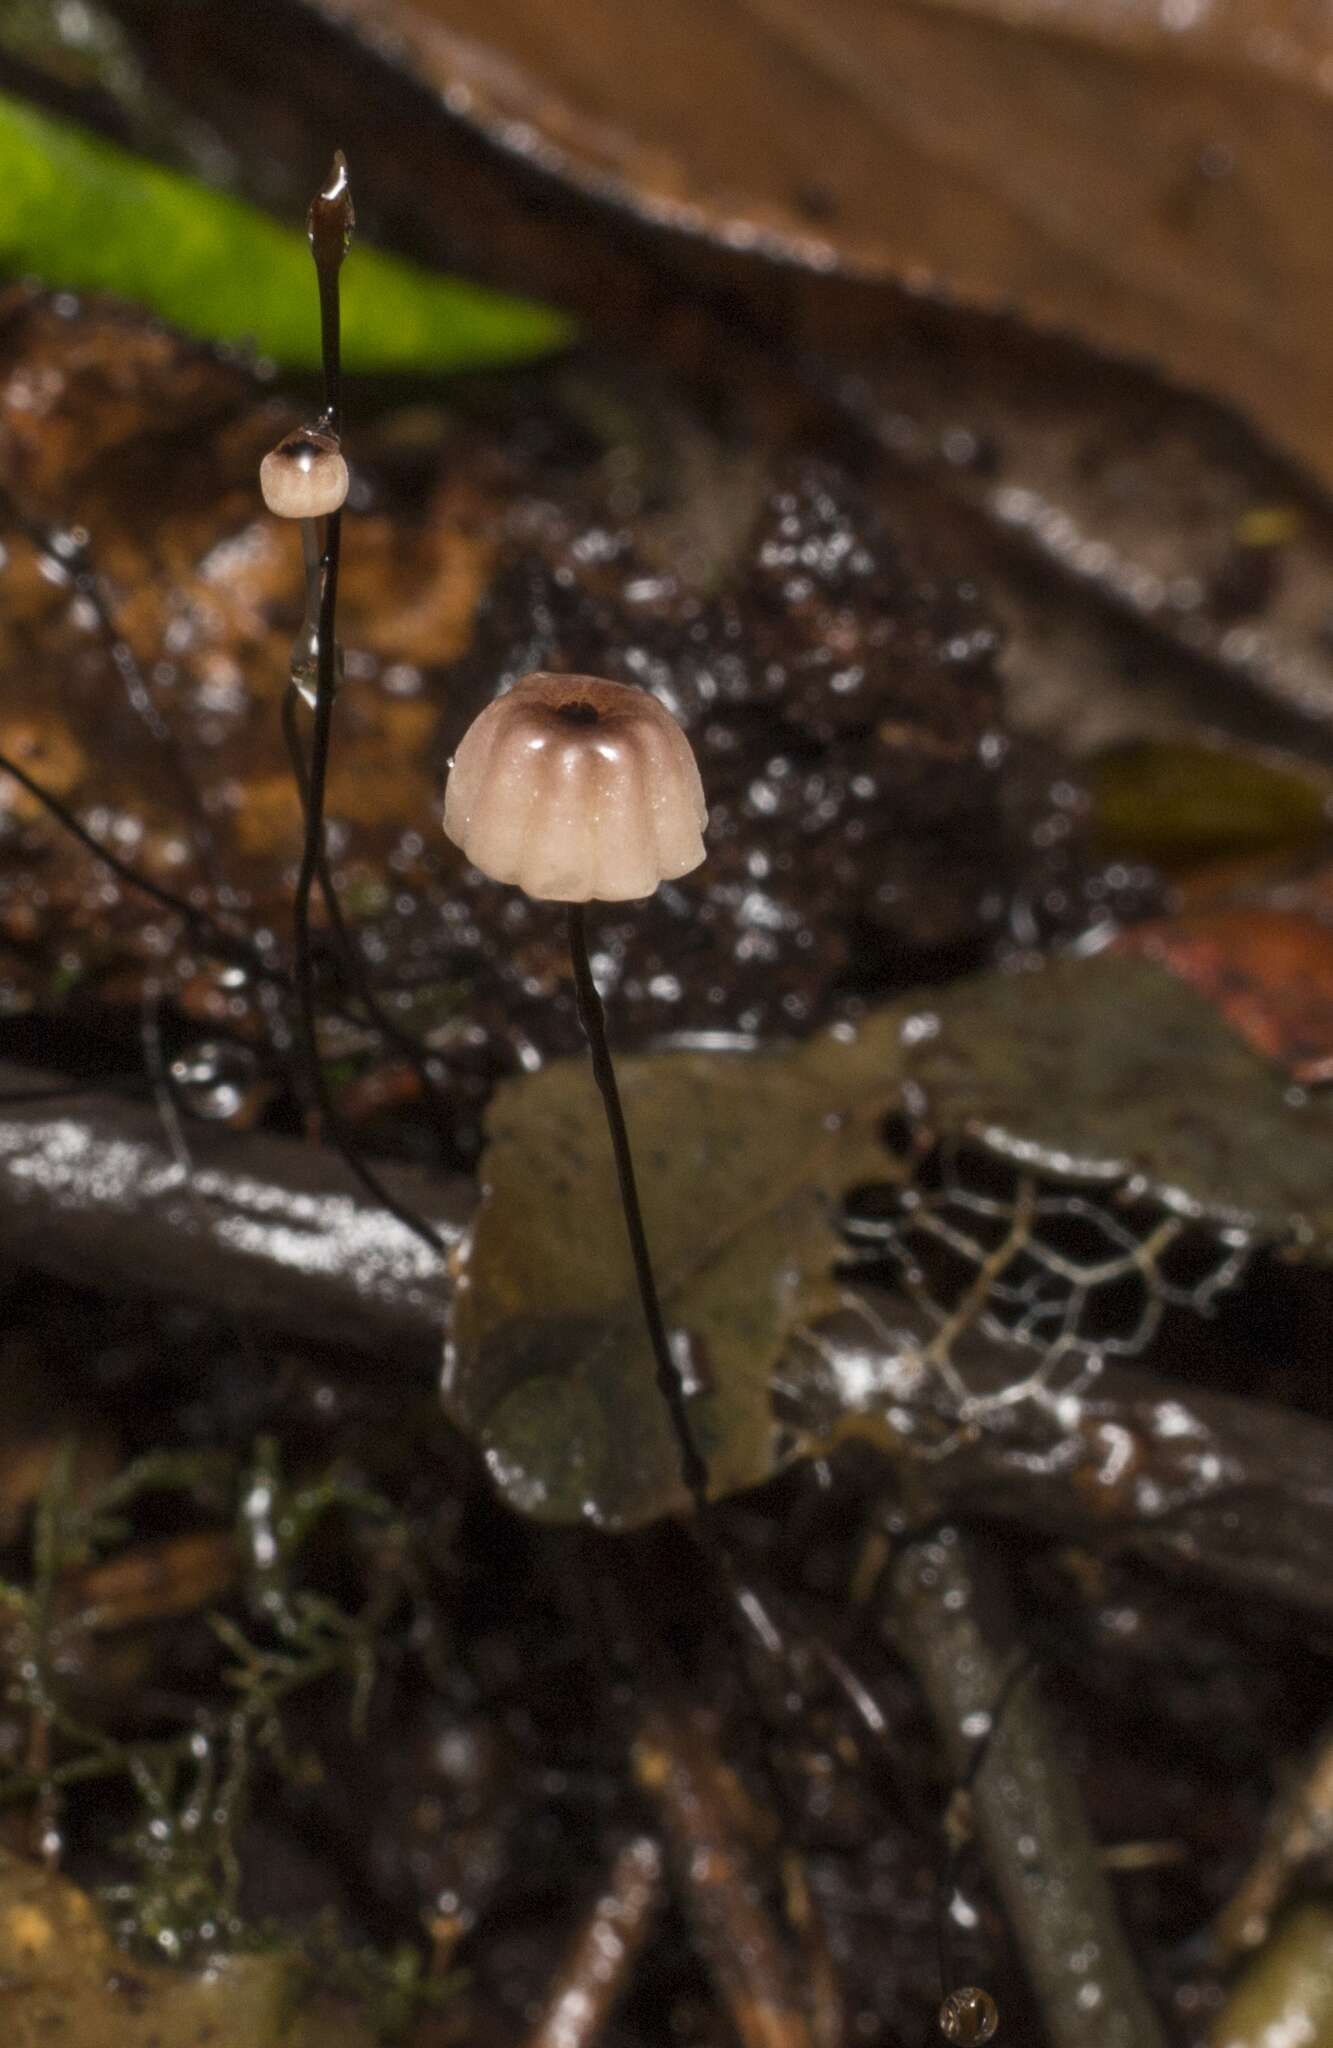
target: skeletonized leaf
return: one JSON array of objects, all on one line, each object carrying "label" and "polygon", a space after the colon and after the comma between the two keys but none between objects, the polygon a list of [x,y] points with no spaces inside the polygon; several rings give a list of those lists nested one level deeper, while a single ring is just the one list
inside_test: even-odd
[{"label": "skeletonized leaf", "polygon": [[[620,1073],[664,1307],[678,1352],[697,1387],[691,1413],[717,1495],[767,1478],[791,1449],[775,1415],[775,1382],[787,1378],[792,1347],[838,1302],[839,1204],[858,1185],[902,1182],[905,1167],[880,1141],[884,1120],[910,1099],[926,1130],[968,1137],[1050,1181],[1145,1189],[1169,1211],[1324,1259],[1333,1256],[1333,1104],[1290,1101],[1285,1076],[1251,1050],[1185,985],[1139,962],[1107,956],[962,983],[876,1011],[855,1036],[836,1032],[798,1048],[753,1055],[665,1054],[624,1061]],[[600,1104],[584,1065],[559,1063],[501,1090],[491,1111],[481,1207],[461,1277],[444,1396],[453,1418],[483,1444],[496,1481],[511,1503],[543,1520],[635,1524],[684,1507],[674,1449],[653,1382]],[[873,1432],[875,1390],[842,1384],[843,1413],[823,1412],[837,1435],[863,1411]]]}]

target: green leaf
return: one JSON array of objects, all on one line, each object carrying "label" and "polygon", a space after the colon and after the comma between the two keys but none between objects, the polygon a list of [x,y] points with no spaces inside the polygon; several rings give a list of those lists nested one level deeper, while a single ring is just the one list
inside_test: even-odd
[{"label": "green leaf", "polygon": [[1141,740],[1109,750],[1095,764],[1091,777],[1095,816],[1100,836],[1117,853],[1132,854],[1177,868],[1209,860],[1298,850],[1328,837],[1333,788],[1328,777],[1304,763],[1293,763],[1241,746],[1178,740]]},{"label": "green leaf", "polygon": [[[849,1430],[883,1436],[879,1387],[842,1382],[815,1405],[802,1400],[802,1339],[841,1303],[839,1201],[859,1184],[902,1185],[910,1166],[880,1141],[884,1120],[907,1105],[923,1133],[964,1137],[1054,1185],[1143,1190],[1173,1214],[1312,1258],[1333,1259],[1333,1100],[1292,1097],[1286,1076],[1243,1044],[1190,988],[1154,967],[1110,954],[1020,974],[996,973],[905,999],[871,1014],[854,1035],[837,1031],[800,1047],[747,1056],[688,1053],[629,1058],[617,1065],[664,1311],[700,1385],[690,1411],[716,1496],[762,1481],[798,1448],[815,1451]],[[460,1275],[443,1397],[453,1419],[482,1445],[495,1481],[512,1505],[540,1519],[631,1526],[687,1507],[641,1321],[602,1109],[585,1062],[561,1062],[500,1089],[489,1113],[481,1205]],[[799,1445],[782,1420],[819,1409]]]},{"label": "green leaf", "polygon": [[[222,342],[251,344],[287,367],[312,369],[320,363],[317,294],[305,234],[281,227],[259,211],[42,114],[15,98],[0,94],[0,269],[82,291],[106,291],[141,302],[189,332]],[[374,248],[355,247],[343,275],[344,366],[351,372],[449,371],[525,360],[557,348],[570,339],[570,322],[556,311],[426,271]]]}]

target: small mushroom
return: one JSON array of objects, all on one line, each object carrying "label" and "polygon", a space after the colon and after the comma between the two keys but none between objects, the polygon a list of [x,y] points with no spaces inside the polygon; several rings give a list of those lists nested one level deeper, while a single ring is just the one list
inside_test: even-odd
[{"label": "small mushroom", "polygon": [[443,828],[479,870],[538,899],[574,903],[639,899],[697,867],[705,857],[702,834],[707,815],[698,769],[687,738],[671,716],[647,691],[592,677],[538,673],[526,678],[480,713],[456,750],[446,795]]},{"label": "small mushroom", "polygon": [[690,1424],[683,1374],[669,1342],[651,1261],[624,1116],[588,950],[583,906],[590,900],[617,902],[650,895],[661,881],[679,878],[702,863],[707,812],[697,765],[685,734],[662,705],[645,691],[593,677],[539,673],[526,678],[484,710],[465,733],[451,765],[444,810],[444,830],[482,872],[536,898],[564,903],[577,1006],[608,1123],[626,1229],[659,1389],[675,1434],[684,1484],[699,1515],[707,1505],[708,1473]]},{"label": "small mushroom", "polygon": [[260,469],[261,492],[268,510],[279,517],[306,520],[327,516],[340,509],[348,495],[348,470],[336,436],[320,427],[303,427],[290,432],[263,459]]}]

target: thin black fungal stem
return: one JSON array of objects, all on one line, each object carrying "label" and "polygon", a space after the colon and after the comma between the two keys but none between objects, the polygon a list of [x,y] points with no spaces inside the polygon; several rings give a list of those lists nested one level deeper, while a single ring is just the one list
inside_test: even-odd
[{"label": "thin black fungal stem", "polygon": [[671,1352],[653,1271],[624,1116],[606,1035],[604,1013],[590,965],[583,905],[567,905],[569,944],[579,1018],[588,1043],[594,1077],[603,1102],[613,1150],[627,1233],[643,1312],[656,1367],[656,1385],[667,1409],[676,1439],[683,1480],[700,1519],[708,1503],[708,1473],[689,1421],[683,1376]]},{"label": "thin black fungal stem", "polygon": [[[446,1250],[443,1238],[427,1221],[400,1203],[367,1165],[343,1129],[321,1063],[310,916],[312,893],[326,859],[324,814],[337,678],[336,614],[341,543],[341,510],[327,518],[319,606],[315,705],[308,771],[304,778],[305,833],[293,907],[296,982],[303,1051],[316,1102],[331,1141],[362,1188],[440,1255]],[[327,422],[336,434],[340,423],[341,364],[339,275],[354,221],[345,161],[340,151],[335,157],[327,186],[310,205],[309,233],[319,286]]]},{"label": "thin black fungal stem", "polygon": [[252,942],[222,926],[212,914],[197,907],[186,898],[144,876],[97,839],[79,820],[73,811],[9,756],[0,752],[0,771],[12,777],[59,822],[80,844],[128,886],[148,897],[169,913],[181,918],[201,941],[221,957],[243,965],[261,977],[286,987],[287,979]]},{"label": "thin black fungal stem", "polygon": [[[399,1025],[386,1010],[373,984],[366,961],[345,919],[325,846],[321,837],[317,855],[316,876],[340,958],[371,1021],[386,1042],[398,1049],[413,1069],[424,1096],[443,1127],[448,1115],[445,1098],[430,1070],[428,1054],[415,1037]],[[289,682],[282,701],[281,718],[284,738],[303,813],[309,815],[309,777],[297,721],[300,692]]]},{"label": "thin black fungal stem", "polygon": [[[341,352],[339,272],[354,222],[345,156],[336,151],[325,188],[311,204],[308,229],[317,269],[325,394],[324,423],[335,436],[341,432]],[[443,1125],[448,1113],[421,1046],[388,1015],[375,990],[362,955],[345,921],[328,857],[321,824],[315,831],[315,874],[339,956],[371,1020],[388,1043],[396,1047],[410,1063],[426,1098]],[[289,681],[282,703],[281,718],[285,742],[309,836],[310,830],[310,776],[297,724],[300,691]],[[318,557],[317,521],[301,521],[307,584],[307,614],[315,584],[322,599],[322,565]],[[324,641],[320,625],[317,658]]]},{"label": "thin black fungal stem", "polygon": [[355,222],[346,158],[340,149],[334,153],[327,182],[311,203],[308,216],[308,232],[317,272],[321,325],[321,348],[325,395],[325,417],[330,430],[335,436],[341,433],[341,320],[339,278],[341,266],[349,248]]},{"label": "thin black fungal stem", "polygon": [[85,529],[57,528],[32,517],[4,486],[0,486],[0,512],[22,533],[35,550],[66,576],[81,600],[90,607],[96,630],[108,657],[125,690],[127,701],[164,755],[190,819],[194,835],[194,849],[205,879],[221,898],[227,893],[218,866],[216,842],[200,792],[180,739],[160,710],[133,646],[117,625],[108,593],[94,561]]}]

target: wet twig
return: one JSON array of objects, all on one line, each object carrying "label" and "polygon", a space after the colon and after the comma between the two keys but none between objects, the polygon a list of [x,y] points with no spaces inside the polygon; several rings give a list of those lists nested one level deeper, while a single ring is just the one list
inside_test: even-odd
[{"label": "wet twig", "polygon": [[602,2035],[618,2001],[629,1984],[638,1955],[658,1913],[664,1894],[664,1859],[660,1843],[650,1834],[639,1834],[626,1843],[615,1856],[605,1881],[550,1983],[540,2015],[527,2036],[523,2048],[592,2048]]},{"label": "wet twig", "polygon": [[[192,1134],[191,1198],[184,1201],[182,1169],[154,1108],[109,1096],[70,1103],[49,1097],[57,1077],[0,1065],[0,1094],[34,1096],[0,1108],[0,1216],[7,1259],[108,1291],[161,1292],[322,1340],[351,1344],[430,1369],[438,1350],[447,1304],[447,1287],[436,1255],[374,1200],[348,1188],[336,1156],[292,1141],[201,1128]],[[456,1244],[476,1199],[471,1185],[459,1179],[436,1181],[416,1169],[385,1165],[380,1171],[406,1204],[429,1215],[440,1238]]]},{"label": "wet twig", "polygon": [[659,1693],[644,1715],[634,1747],[634,1775],[658,1813],[680,1896],[702,1955],[744,2048],[812,2048],[812,2036],[792,1950],[766,1900],[762,1861],[743,1811],[744,1795],[718,1753],[701,1718]]},{"label": "wet twig", "polygon": [[1316,1857],[1333,1848],[1333,1724],[1323,1729],[1296,1782],[1277,1800],[1267,1822],[1260,1848],[1217,1920],[1214,1932],[1220,1953],[1229,1960],[1266,1942],[1274,1919],[1302,1870]]},{"label": "wet twig", "polygon": [[969,1784],[976,1829],[1036,1994],[1053,2048],[1165,2048],[1165,2036],[1140,1980],[1103,1874],[1074,1773],[1062,1755],[1059,1736],[1041,1701],[1035,1671],[1023,1669],[1025,1654],[1000,1574],[973,1537],[953,1527],[907,1543],[888,1566],[885,1588],[892,1629],[927,1698],[951,1778]]}]

